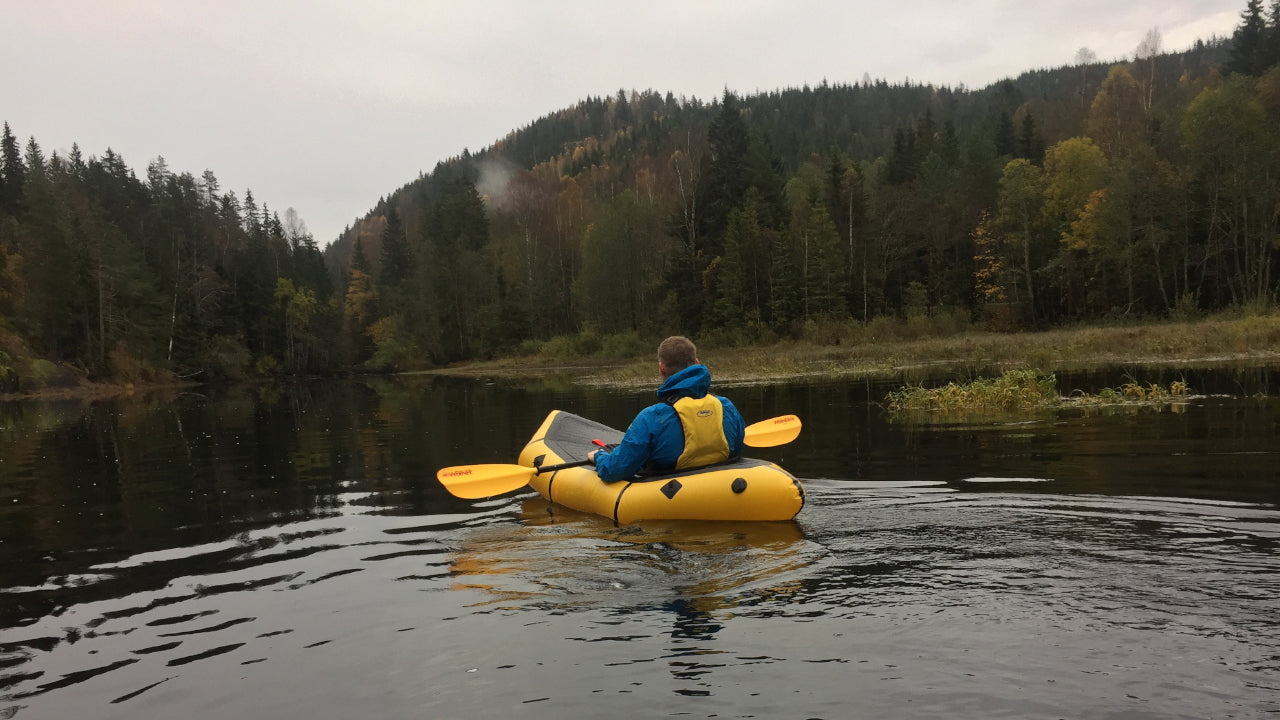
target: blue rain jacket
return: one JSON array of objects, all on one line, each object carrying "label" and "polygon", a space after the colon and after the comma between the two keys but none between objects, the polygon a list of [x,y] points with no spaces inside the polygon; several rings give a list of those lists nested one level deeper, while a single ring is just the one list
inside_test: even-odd
[{"label": "blue rain jacket", "polygon": [[[655,474],[671,471],[684,451],[684,435],[680,420],[671,403],[683,397],[701,398],[709,392],[711,380],[709,369],[702,364],[696,364],[669,376],[656,393],[662,402],[647,407],[636,416],[618,446],[609,453],[599,452],[595,458],[597,475],[603,480],[610,482],[631,477],[643,468]],[[717,395],[723,406],[723,424],[731,458],[741,457],[744,443],[745,423],[737,409],[728,399]]]}]

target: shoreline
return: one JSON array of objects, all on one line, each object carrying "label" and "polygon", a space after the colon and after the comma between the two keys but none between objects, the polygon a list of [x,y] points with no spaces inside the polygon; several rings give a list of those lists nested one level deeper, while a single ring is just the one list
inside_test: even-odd
[{"label": "shoreline", "polygon": [[[821,379],[891,379],[926,373],[997,374],[1007,369],[1086,370],[1129,365],[1139,368],[1166,369],[1194,366],[1280,366],[1280,311],[1264,315],[1218,316],[1188,321],[1168,321],[1108,327],[1092,326],[1013,333],[972,330],[942,336],[901,337],[905,326],[856,326],[833,344],[804,341],[782,341],[771,344],[730,346],[705,343],[698,353],[721,384],[737,385]],[[572,383],[603,388],[653,385],[657,361],[651,357],[627,358],[605,357],[563,359],[535,355],[462,363],[446,367],[393,373],[392,377],[430,376],[513,380],[573,375]],[[99,400],[168,391],[183,392],[206,384],[170,381],[161,383],[90,383],[18,393],[0,394],[0,402],[52,400]],[[253,385],[294,378],[245,379],[231,384]],[[351,373],[339,373],[331,377],[349,377]]]},{"label": "shoreline", "polygon": [[[822,344],[800,341],[736,347],[704,346],[698,355],[711,368],[718,384],[748,384],[815,379],[891,379],[928,372],[998,374],[1006,369],[1085,370],[1119,366],[1168,370],[1192,366],[1280,366],[1280,314],[1274,314],[1234,318],[1221,316],[1192,321],[1104,327],[1061,328],[1037,332],[1003,333],[976,330],[944,336],[915,338],[854,338],[853,344]],[[599,387],[649,386],[657,375],[652,358],[601,359],[594,363],[553,361],[533,356],[463,364],[420,372],[440,376],[511,379],[578,372],[577,384]]]},{"label": "shoreline", "polygon": [[[1205,368],[1226,367],[1280,367],[1280,351],[1213,357],[1117,359],[1100,359],[1095,362],[1080,361],[1043,367],[1014,360],[996,362],[973,359],[953,359],[889,365],[833,366],[806,370],[798,369],[779,371],[751,371],[738,368],[736,362],[720,363],[710,359],[705,362],[712,370],[717,386],[738,386],[811,380],[866,379],[884,381],[930,372],[994,376],[1005,370],[1022,368],[1042,369],[1046,372],[1087,371],[1122,366],[1153,370],[1173,370],[1189,367]],[[515,380],[521,378],[533,379],[565,375],[576,370],[589,370],[591,374],[579,376],[574,382],[588,387],[607,388],[650,387],[658,381],[656,371],[647,375],[640,373],[633,364],[621,364],[581,367],[551,365],[508,367],[501,360],[481,365],[466,364],[454,367],[405,373],[401,375],[429,375],[458,378]]]}]

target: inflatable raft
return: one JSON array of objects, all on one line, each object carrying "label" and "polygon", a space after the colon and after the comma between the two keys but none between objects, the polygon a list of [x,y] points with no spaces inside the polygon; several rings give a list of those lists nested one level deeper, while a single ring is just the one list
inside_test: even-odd
[{"label": "inflatable raft", "polygon": [[[535,474],[528,484],[548,500],[576,510],[603,515],[622,525],[641,520],[706,520],[781,521],[793,519],[804,505],[804,492],[797,478],[774,463],[757,459],[743,458],[711,466],[661,475],[635,477],[611,483],[600,480],[590,464]],[[596,438],[606,443],[619,443],[624,433],[570,413],[553,410],[521,452],[519,465],[536,468],[582,461],[596,446],[591,442]]]}]

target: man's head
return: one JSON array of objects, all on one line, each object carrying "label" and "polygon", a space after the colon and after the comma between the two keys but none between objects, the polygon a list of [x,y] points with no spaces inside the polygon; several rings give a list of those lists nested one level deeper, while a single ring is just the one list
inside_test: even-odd
[{"label": "man's head", "polygon": [[669,376],[697,363],[696,348],[688,338],[681,336],[672,336],[664,340],[658,347],[659,372],[664,379]]}]

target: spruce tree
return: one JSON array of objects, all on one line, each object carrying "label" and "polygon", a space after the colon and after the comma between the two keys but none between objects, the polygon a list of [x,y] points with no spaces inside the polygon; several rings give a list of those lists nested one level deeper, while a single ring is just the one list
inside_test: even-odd
[{"label": "spruce tree", "polygon": [[747,161],[750,142],[750,135],[735,96],[726,89],[724,93],[720,112],[710,124],[707,137],[710,148],[710,164],[698,187],[700,214],[700,235],[709,246],[709,251],[718,254],[730,212],[738,205],[748,185]]},{"label": "spruce tree", "polygon": [[933,119],[931,110],[927,109],[925,113],[918,121],[915,134],[915,157],[918,165],[920,160],[928,156],[934,150],[934,142],[937,132],[937,126]]},{"label": "spruce tree", "polygon": [[1256,76],[1262,74],[1267,68],[1267,43],[1268,27],[1263,15],[1261,0],[1248,0],[1246,10],[1241,14],[1242,22],[1233,34],[1232,41],[1231,56],[1224,68],[1225,72]]},{"label": "spruce tree", "polygon": [[252,239],[257,239],[261,234],[262,227],[261,226],[258,207],[251,189],[246,189],[242,206],[243,210],[242,219],[244,232]]},{"label": "spruce tree", "polygon": [[351,269],[367,274],[371,271],[367,257],[364,251],[361,239],[358,236],[355,240],[351,256],[351,261],[350,265]]},{"label": "spruce tree", "polygon": [[33,136],[28,139],[25,155],[26,153],[25,161],[27,172],[33,175],[45,176],[46,172],[45,161],[43,151]]},{"label": "spruce tree", "polygon": [[887,181],[888,185],[898,185],[910,182],[914,179],[917,162],[915,150],[915,137],[913,129],[900,127],[895,130],[893,145],[888,158]]},{"label": "spruce tree", "polygon": [[726,328],[740,327],[744,324],[747,301],[747,288],[745,280],[745,265],[743,257],[744,236],[754,232],[758,233],[754,205],[733,210],[729,217],[724,244],[724,253],[715,268],[717,297],[713,305],[712,319],[717,327]]},{"label": "spruce tree", "polygon": [[26,170],[23,163],[17,139],[12,133],[6,121],[3,126],[3,133],[0,137],[0,211],[16,213],[22,201]]},{"label": "spruce tree", "polygon": [[841,266],[837,256],[839,236],[826,206],[820,202],[812,202],[804,226],[800,231],[804,234],[805,252],[803,272],[805,308],[806,318],[816,315],[837,314],[844,311],[843,298],[840,293],[840,282]]},{"label": "spruce tree", "polygon": [[410,275],[412,259],[396,202],[391,201],[386,216],[386,222],[382,236],[381,263],[379,285],[385,289],[399,288]]},{"label": "spruce tree", "polygon": [[1024,114],[1019,135],[1017,139],[1017,157],[1025,158],[1033,163],[1038,164],[1042,161],[1044,153],[1044,143],[1035,125],[1034,119],[1029,111]]},{"label": "spruce tree", "polygon": [[1280,63],[1280,0],[1273,0],[1269,13],[1268,24],[1266,29],[1265,46],[1263,54],[1264,60],[1263,64],[1264,70],[1269,69]]},{"label": "spruce tree", "polygon": [[794,260],[794,250],[788,233],[781,232],[774,235],[771,253],[771,262],[768,280],[770,321],[775,329],[784,330],[794,320],[802,316],[803,308],[803,287],[800,272]]},{"label": "spruce tree", "polygon": [[1011,115],[1007,112],[1001,112],[998,117],[995,133],[995,147],[997,155],[1004,155],[1013,156],[1017,151],[1017,139]]},{"label": "spruce tree", "polygon": [[734,207],[742,207],[750,197],[757,204],[756,211],[761,225],[770,228],[782,227],[787,217],[786,184],[786,173],[782,161],[774,151],[770,138],[761,129],[750,133],[746,166],[748,177],[747,186],[737,200]]}]

